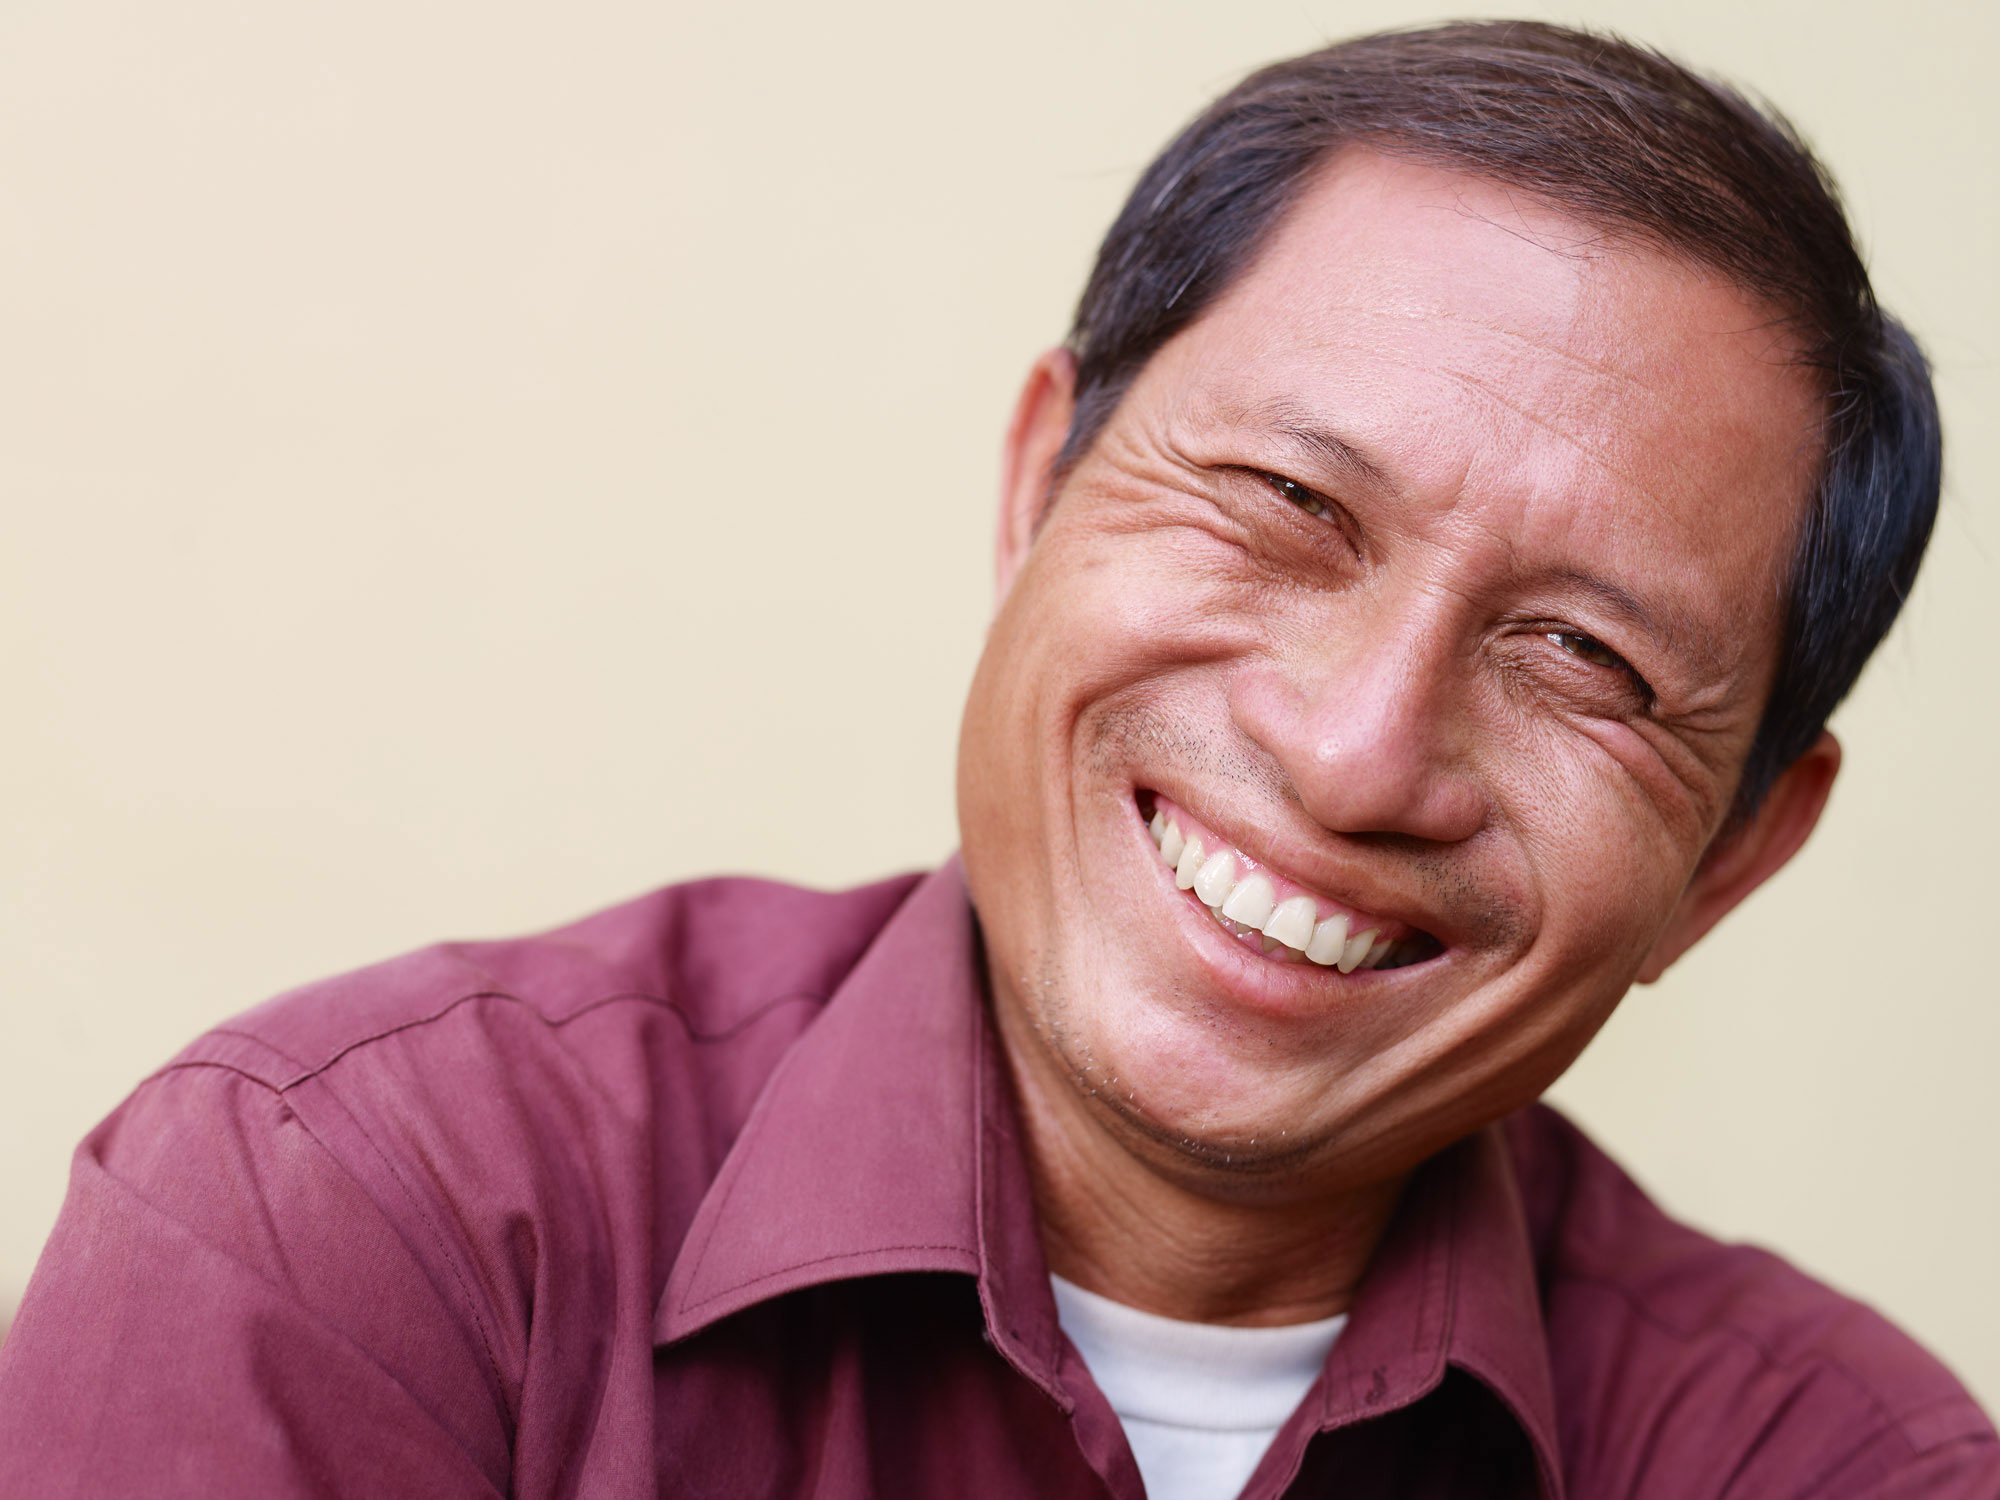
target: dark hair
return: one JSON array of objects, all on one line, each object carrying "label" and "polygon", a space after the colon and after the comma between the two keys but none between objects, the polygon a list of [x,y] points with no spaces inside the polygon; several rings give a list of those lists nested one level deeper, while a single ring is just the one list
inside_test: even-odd
[{"label": "dark hair", "polygon": [[1941,432],[1927,364],[1910,335],[1878,307],[1830,177],[1788,123],[1657,53],[1611,36],[1531,22],[1461,23],[1365,36],[1260,70],[1243,81],[1187,127],[1144,172],[1103,243],[1068,338],[1078,364],[1075,416],[1056,467],[1061,477],[1088,449],[1141,368],[1166,341],[1197,318],[1247,265],[1313,173],[1340,147],[1360,145],[1516,186],[1598,227],[1620,231],[1721,273],[1770,304],[1823,382],[1826,402],[1820,470],[1790,568],[1778,670],[1737,790],[1735,816],[1753,812],[1777,775],[1810,746],[1901,609],[1934,524],[1941,476]]}]

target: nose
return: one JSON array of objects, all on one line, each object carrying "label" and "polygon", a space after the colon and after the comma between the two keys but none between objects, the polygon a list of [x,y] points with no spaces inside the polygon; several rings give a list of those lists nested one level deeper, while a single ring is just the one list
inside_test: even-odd
[{"label": "nose", "polygon": [[1443,612],[1412,607],[1344,620],[1338,631],[1240,664],[1229,689],[1234,722],[1277,762],[1314,820],[1331,831],[1349,835],[1395,835],[1442,843],[1462,842],[1481,828],[1489,805],[1469,755],[1472,731],[1471,682]]}]

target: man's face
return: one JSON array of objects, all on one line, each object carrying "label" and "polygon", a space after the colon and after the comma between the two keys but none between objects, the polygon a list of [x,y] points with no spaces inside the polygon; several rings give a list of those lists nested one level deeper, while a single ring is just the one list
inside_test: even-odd
[{"label": "man's face", "polygon": [[[1729,802],[1774,671],[1784,571],[1814,459],[1816,398],[1762,307],[1713,275],[1606,237],[1497,185],[1358,152],[1345,155],[1304,195],[1233,289],[1153,357],[1042,520],[1041,479],[1068,414],[1061,362],[1049,363],[1022,408],[1003,530],[1004,597],[966,710],[959,766],[966,871],[982,922],[1000,1022],[1015,1051],[1122,1137],[1171,1166],[1246,1168],[1242,1181],[1376,1180],[1537,1094],[1567,1065],[1649,960],[1660,964]],[[1230,864],[1185,890],[1148,827],[1155,812]],[[1339,920],[1385,963],[1346,972],[1298,954],[1310,929],[1326,957]],[[1293,902],[1286,946],[1247,932],[1282,900]],[[1231,908],[1228,877],[1266,881]]]}]

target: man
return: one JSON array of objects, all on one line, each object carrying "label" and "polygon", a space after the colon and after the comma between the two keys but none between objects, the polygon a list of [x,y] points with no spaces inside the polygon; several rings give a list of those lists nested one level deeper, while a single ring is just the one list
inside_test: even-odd
[{"label": "man", "polygon": [[1666,1219],[1568,1124],[1534,1104],[1636,979],[1653,978],[1802,845],[1840,758],[1823,725],[1907,593],[1936,509],[1937,422],[1921,357],[1875,306],[1838,210],[1801,147],[1746,106],[1650,54],[1552,27],[1495,24],[1368,38],[1264,71],[1208,111],[1146,173],[1107,240],[1068,344],[1036,364],[1008,430],[999,553],[1001,602],[966,711],[960,761],[962,865],[835,896],[735,880],[675,888],[538,940],[442,947],[288,996],[196,1042],[85,1141],[65,1209],[0,1364],[0,1493],[59,1494],[1989,1496],[2000,1492],[2000,1440],[1948,1373],[1879,1319],[1760,1253],[1718,1245]]}]

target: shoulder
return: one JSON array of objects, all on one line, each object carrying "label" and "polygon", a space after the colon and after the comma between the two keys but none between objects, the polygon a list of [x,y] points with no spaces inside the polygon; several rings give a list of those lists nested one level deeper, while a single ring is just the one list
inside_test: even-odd
[{"label": "shoulder", "polygon": [[[649,1398],[652,1307],[685,1229],[775,1062],[813,1019],[916,883],[909,877],[836,894],[736,878],[675,886],[542,935],[508,941],[444,944],[293,991],[209,1032],[138,1088],[78,1148],[69,1195],[0,1360],[0,1448],[32,1429],[42,1458],[91,1451],[95,1411],[124,1413],[115,1459],[140,1474],[149,1453],[188,1451],[189,1430],[216,1434],[215,1450],[188,1472],[258,1474],[202,1493],[290,1493],[274,1476],[294,1460],[233,1441],[242,1430],[278,1431],[329,1473],[358,1453],[429,1455],[445,1474],[504,1486],[517,1431],[585,1432],[609,1389],[636,1411]],[[357,1447],[339,1423],[319,1434],[322,1416],[364,1414],[378,1442]],[[379,1477],[334,1488],[379,1493]],[[459,1493],[442,1479],[424,1493]]]},{"label": "shoulder", "polygon": [[845,891],[823,892],[747,877],[721,877],[671,886],[544,933],[505,940],[445,942],[290,991],[204,1034],[167,1067],[207,1064],[230,1068],[274,1088],[287,1089],[388,1038],[434,1025],[471,1002],[491,1002],[544,1029],[561,1029],[599,1008],[623,1004],[670,1014],[690,1037],[712,1041],[752,1023],[775,1004],[826,999],[921,877],[905,876]]},{"label": "shoulder", "polygon": [[[1507,1131],[1535,1244],[1567,1466],[1594,1479],[1578,1493],[1670,1494],[1647,1470],[1673,1474],[1682,1494],[1866,1495],[1922,1468],[1967,1473],[1971,1487],[2000,1485],[2000,1443],[1974,1399],[1938,1360],[1876,1312],[1756,1247],[1723,1243],[1671,1218],[1571,1122],[1544,1105],[1511,1119]],[[1909,1493],[1982,1494],[1986,1489],[1948,1484]]]},{"label": "shoulder", "polygon": [[[808,1026],[915,882],[907,877],[834,894],[741,877],[673,886],[542,934],[510,940],[444,943],[286,993],[195,1040],[108,1122],[98,1138],[130,1134],[121,1115],[166,1123],[147,1103],[148,1093],[175,1096],[176,1133],[199,1141],[238,1128],[243,1116],[220,1114],[235,1084],[271,1096],[279,1117],[303,1127],[327,1164],[352,1177],[389,1220],[407,1227],[428,1258],[504,1261],[515,1252],[504,1236],[532,1231],[540,1252],[586,1266],[610,1244],[629,1257],[641,1222],[668,1237],[690,1217],[778,1060]],[[493,1287],[519,1280],[488,1265],[443,1266],[439,1283]],[[215,1101],[215,1132],[203,1126],[204,1101]]]}]

